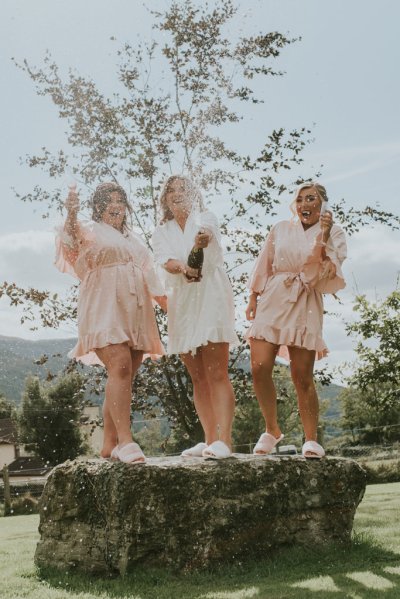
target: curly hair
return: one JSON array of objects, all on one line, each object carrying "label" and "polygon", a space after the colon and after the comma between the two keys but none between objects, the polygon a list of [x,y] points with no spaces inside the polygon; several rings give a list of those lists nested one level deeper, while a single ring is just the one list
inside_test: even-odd
[{"label": "curly hair", "polygon": [[192,204],[197,204],[201,212],[206,211],[201,193],[199,189],[190,177],[182,175],[172,175],[167,178],[162,187],[159,198],[159,204],[162,212],[160,222],[161,225],[168,221],[175,219],[167,204],[167,194],[169,190],[169,186],[175,181],[182,181],[185,186],[185,191],[192,199]]},{"label": "curly hair", "polygon": [[[129,203],[127,195],[124,189],[119,184],[112,182],[106,182],[98,185],[91,198],[90,203],[92,210],[92,220],[99,223],[102,219],[103,214],[107,206],[111,202],[111,193],[117,192],[122,200],[123,200],[130,217],[132,213],[132,209]],[[122,232],[127,232],[129,229],[126,214],[121,227]]]}]

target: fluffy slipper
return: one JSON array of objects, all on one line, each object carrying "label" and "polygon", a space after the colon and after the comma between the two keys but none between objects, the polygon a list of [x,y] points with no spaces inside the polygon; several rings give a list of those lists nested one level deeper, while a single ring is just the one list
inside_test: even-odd
[{"label": "fluffy slipper", "polygon": [[321,445],[314,441],[308,441],[303,444],[302,449],[302,453],[303,457],[308,458],[320,459],[325,456],[325,451]]},{"label": "fluffy slipper", "polygon": [[266,432],[261,435],[258,441],[253,450],[253,455],[265,455],[269,454],[276,445],[285,437],[282,433],[279,438],[277,438],[269,433]]},{"label": "fluffy slipper", "polygon": [[215,441],[203,450],[202,455],[203,457],[211,459],[224,459],[230,457],[232,453],[228,446],[224,442],[220,441]]},{"label": "fluffy slipper", "polygon": [[203,451],[207,448],[207,444],[203,442],[199,442],[194,446],[190,448],[183,451],[182,450],[181,456],[186,458],[197,457],[202,457],[203,453]]},{"label": "fluffy slipper", "polygon": [[114,453],[119,461],[127,463],[141,463],[145,462],[145,457],[139,445],[135,442],[131,442],[121,447],[117,446],[112,453]]},{"label": "fluffy slipper", "polygon": [[118,453],[118,445],[112,449],[110,457],[111,460],[117,461],[119,460]]}]

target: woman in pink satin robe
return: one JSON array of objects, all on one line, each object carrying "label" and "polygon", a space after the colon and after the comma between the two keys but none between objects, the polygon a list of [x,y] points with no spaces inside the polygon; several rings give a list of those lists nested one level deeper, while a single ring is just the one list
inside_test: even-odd
[{"label": "woman in pink satin robe", "polygon": [[319,411],[318,399],[313,379],[314,361],[327,355],[327,348],[322,337],[323,311],[323,293],[333,293],[345,287],[341,265],[346,256],[346,243],[344,233],[341,228],[333,223],[331,212],[325,210],[327,199],[325,187],[317,183],[302,184],[297,192],[292,206],[298,218],[277,223],[269,233],[252,272],[248,286],[251,292],[246,312],[246,316],[252,323],[246,335],[250,343],[253,380],[255,392],[266,423],[266,432],[262,434],[254,449],[255,454],[268,454],[283,438],[277,419],[276,393],[272,376],[276,355],[290,360],[291,375],[296,389],[300,414],[306,439],[301,452],[306,457],[324,457],[324,449],[316,442]]},{"label": "woman in pink satin robe", "polygon": [[127,225],[127,217],[131,209],[125,191],[116,183],[103,183],[97,187],[92,198],[92,221],[77,221],[79,205],[78,195],[71,189],[66,202],[67,218],[56,239],[57,252],[55,264],[60,271],[73,275],[80,280],[78,307],[78,343],[69,355],[86,364],[103,364],[108,374],[103,408],[104,426],[104,437],[101,457],[109,457],[131,463],[144,461],[144,456],[140,448],[132,439],[130,415],[132,381],[142,361],[144,353],[160,355],[164,353],[156,324],[152,298],[165,309],[166,303],[163,287],[156,274],[151,253],[139,236],[130,231]]}]

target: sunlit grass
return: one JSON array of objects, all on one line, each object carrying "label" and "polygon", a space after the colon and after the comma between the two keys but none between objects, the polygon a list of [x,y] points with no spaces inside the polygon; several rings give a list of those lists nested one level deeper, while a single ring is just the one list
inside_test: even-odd
[{"label": "sunlit grass", "polygon": [[277,551],[272,558],[256,562],[245,562],[208,571],[181,575],[162,570],[138,570],[125,578],[103,579],[80,575],[46,571],[38,575],[33,564],[33,556],[38,536],[37,531],[38,517],[34,515],[5,518],[0,518],[0,599],[105,599],[109,598],[152,599],[302,599],[350,598],[376,599],[381,596],[387,599],[397,599],[400,595],[400,482],[391,484],[370,486],[356,516],[354,543],[349,547],[327,547],[321,550],[301,548]]}]

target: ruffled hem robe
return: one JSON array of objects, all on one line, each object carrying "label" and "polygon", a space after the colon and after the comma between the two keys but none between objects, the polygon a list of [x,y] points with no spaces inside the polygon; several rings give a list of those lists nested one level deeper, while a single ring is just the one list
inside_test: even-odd
[{"label": "ruffled hem robe", "polygon": [[151,253],[139,236],[132,232],[124,235],[113,227],[102,222],[87,221],[78,223],[76,244],[60,227],[56,240],[56,254],[55,265],[61,272],[68,273],[80,280],[78,304],[78,343],[68,355],[86,364],[102,364],[94,350],[113,344],[128,343],[130,348],[154,355],[163,355],[165,352],[160,340],[151,297],[164,295],[164,289],[156,273]]},{"label": "ruffled hem robe", "polygon": [[326,254],[336,266],[336,274],[335,279],[321,278],[322,268],[322,234],[319,222],[305,230],[300,222],[282,221],[273,227],[269,233],[253,269],[248,285],[250,290],[259,294],[255,319],[246,334],[246,338],[263,339],[280,347],[278,355],[289,360],[288,347],[292,346],[315,351],[317,360],[327,355],[328,350],[322,337],[323,315],[323,293],[333,294],[346,286],[341,268],[347,252],[344,232],[339,226],[333,225],[325,248]]}]

